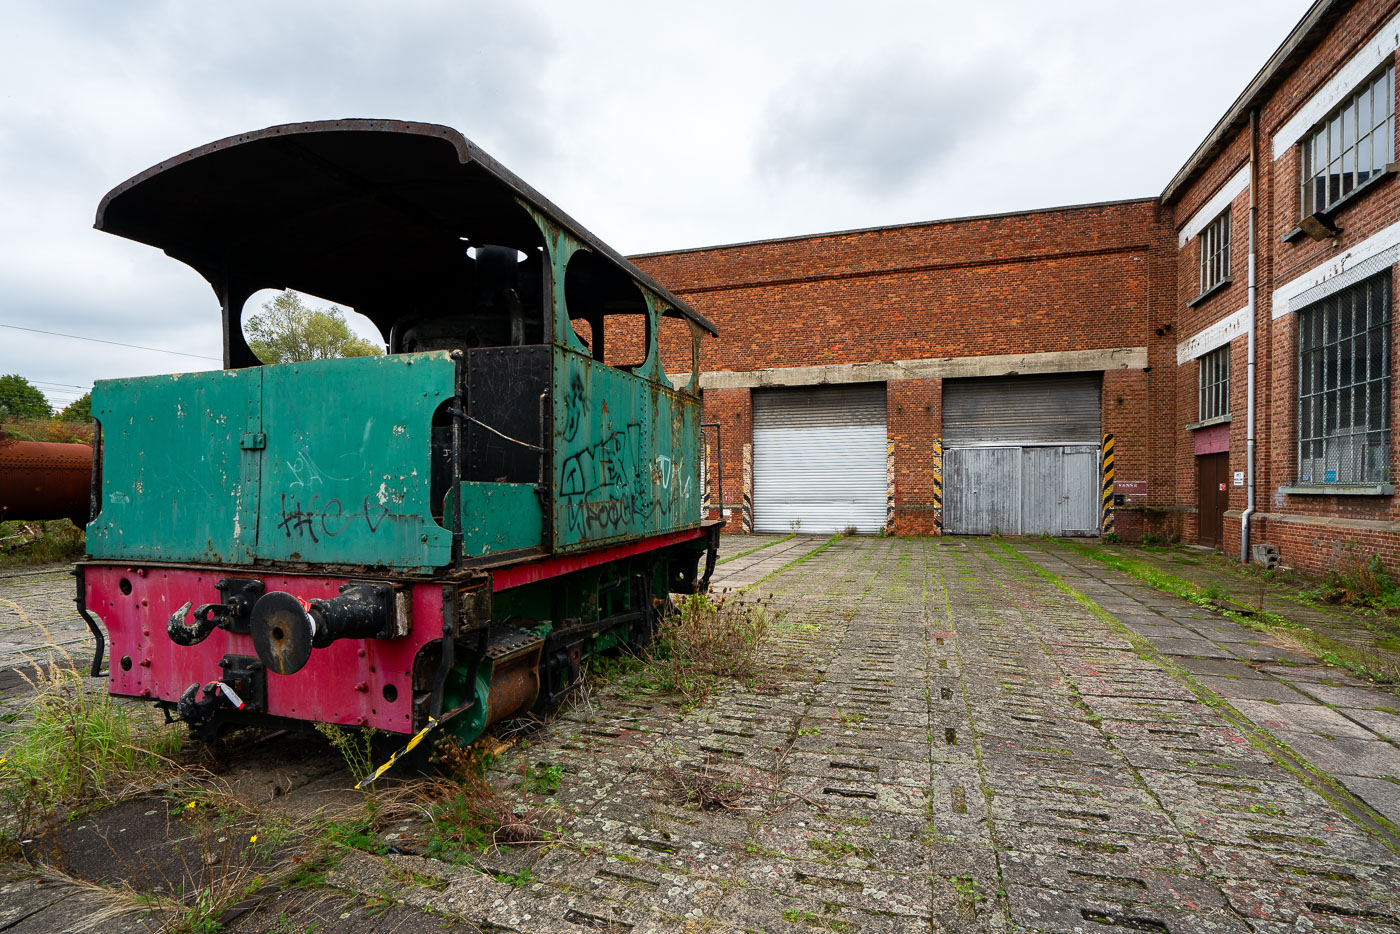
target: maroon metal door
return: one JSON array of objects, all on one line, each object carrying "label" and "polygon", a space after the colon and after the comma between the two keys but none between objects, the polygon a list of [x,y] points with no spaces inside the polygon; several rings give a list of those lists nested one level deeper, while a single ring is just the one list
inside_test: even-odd
[{"label": "maroon metal door", "polygon": [[1223,543],[1224,514],[1228,506],[1229,458],[1228,452],[1197,455],[1199,544],[1219,549]]}]

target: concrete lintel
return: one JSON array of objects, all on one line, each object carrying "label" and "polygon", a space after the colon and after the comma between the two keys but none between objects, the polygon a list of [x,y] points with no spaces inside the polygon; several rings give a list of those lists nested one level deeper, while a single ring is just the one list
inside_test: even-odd
[{"label": "concrete lintel", "polygon": [[[828,385],[940,378],[979,377],[1135,369],[1143,369],[1149,364],[1146,346],[1022,354],[932,358],[914,360],[772,368],[748,371],[718,371],[701,373],[700,389],[726,389]],[[674,374],[671,379],[688,381],[688,374]]]},{"label": "concrete lintel", "polygon": [[1279,487],[1279,491],[1285,494],[1303,496],[1393,496],[1396,488],[1387,482],[1379,484],[1327,485],[1301,485],[1293,486],[1287,485]]},{"label": "concrete lintel", "polygon": [[[1343,531],[1371,531],[1395,534],[1400,532],[1400,522],[1384,520],[1374,520],[1358,519],[1333,515],[1329,516],[1270,512],[1260,512],[1255,514],[1255,518],[1266,520],[1273,523],[1310,526]],[[1225,514],[1226,519],[1238,520],[1241,515],[1241,510],[1228,510]]]},{"label": "concrete lintel", "polygon": [[1247,190],[1249,183],[1249,167],[1247,162],[1187,221],[1178,234],[1178,248],[1183,249],[1188,241],[1198,234],[1227,208],[1231,205],[1235,198]]},{"label": "concrete lintel", "polygon": [[1179,366],[1184,364],[1229,343],[1237,337],[1246,333],[1248,321],[1248,307],[1246,306],[1219,320],[1179,343],[1177,347],[1177,360]]}]

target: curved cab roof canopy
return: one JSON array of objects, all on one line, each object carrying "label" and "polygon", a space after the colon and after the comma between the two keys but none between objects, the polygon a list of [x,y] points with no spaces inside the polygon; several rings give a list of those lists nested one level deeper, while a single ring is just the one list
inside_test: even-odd
[{"label": "curved cab roof canopy", "polygon": [[714,325],[606,245],[454,129],[434,124],[360,119],[281,125],[220,140],[167,160],[117,186],[102,199],[94,225],[98,229],[154,246],[197,269],[214,287],[223,308],[225,367],[256,364],[242,336],[240,315],[245,299],[262,288],[291,288],[351,307],[370,318],[385,333],[405,312],[451,306],[451,297],[464,274],[466,246],[490,244],[509,246],[528,253],[543,246],[543,236],[522,201],[709,333],[717,333]]}]

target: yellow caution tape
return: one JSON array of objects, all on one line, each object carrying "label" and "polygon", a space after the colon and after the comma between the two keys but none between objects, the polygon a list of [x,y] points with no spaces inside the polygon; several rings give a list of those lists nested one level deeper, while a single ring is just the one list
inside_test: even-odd
[{"label": "yellow caution tape", "polygon": [[362,790],[375,782],[385,773],[392,768],[401,757],[415,749],[430,732],[442,724],[474,706],[474,701],[456,708],[440,718],[429,717],[426,725],[412,737],[404,747],[394,752],[387,761],[359,782],[355,787]]}]

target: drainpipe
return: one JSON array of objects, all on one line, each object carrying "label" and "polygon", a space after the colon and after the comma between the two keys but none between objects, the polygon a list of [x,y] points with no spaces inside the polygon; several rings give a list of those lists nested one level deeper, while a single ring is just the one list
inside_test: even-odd
[{"label": "drainpipe", "polygon": [[1257,190],[1258,106],[1250,110],[1249,167],[1248,266],[1247,306],[1247,386],[1246,441],[1247,503],[1241,517],[1241,562],[1248,563],[1250,559],[1250,543],[1251,519],[1256,510],[1256,439],[1255,435],[1256,403],[1256,299],[1257,293],[1256,260]]}]

